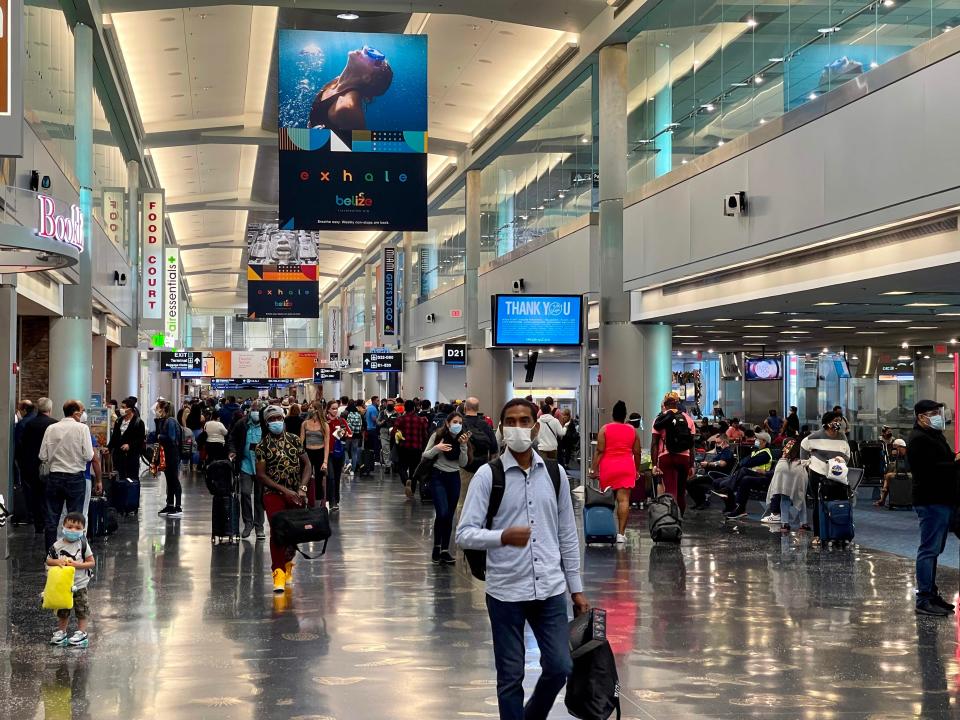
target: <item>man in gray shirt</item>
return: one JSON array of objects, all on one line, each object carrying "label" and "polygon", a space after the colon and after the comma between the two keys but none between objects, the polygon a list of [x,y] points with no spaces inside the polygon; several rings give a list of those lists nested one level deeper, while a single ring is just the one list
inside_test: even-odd
[{"label": "man in gray shirt", "polygon": [[[576,616],[589,609],[580,574],[579,542],[567,476],[559,467],[560,485],[558,493],[544,460],[531,449],[538,429],[536,406],[522,399],[513,399],[504,406],[500,419],[500,430],[508,447],[501,456],[505,480],[504,496],[488,530],[485,525],[494,480],[491,465],[480,467],[469,486],[456,536],[458,544],[467,549],[486,550],[486,601],[492,629],[497,677],[497,692],[501,720],[545,720],[572,670],[569,642],[566,591],[570,592]],[[524,623],[529,623],[540,649],[542,674],[528,703],[524,706],[523,678],[525,662]]]}]

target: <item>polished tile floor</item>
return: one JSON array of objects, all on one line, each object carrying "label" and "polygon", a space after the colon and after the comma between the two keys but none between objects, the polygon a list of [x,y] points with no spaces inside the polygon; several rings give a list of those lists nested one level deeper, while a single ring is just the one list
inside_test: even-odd
[{"label": "polished tile floor", "polygon": [[[126,520],[117,536],[94,542],[99,574],[91,587],[91,646],[85,651],[49,648],[45,643],[54,626],[48,613],[37,609],[42,580],[42,543],[24,528],[14,529],[0,608],[0,718],[272,720],[438,720],[497,717],[492,652],[481,590],[462,569],[438,568],[429,563],[430,510],[402,499],[398,484],[389,477],[346,482],[344,505],[326,558],[299,562],[293,591],[277,599],[271,591],[268,554],[262,544],[210,547],[209,499],[200,481],[188,479],[183,520],[159,520],[160,499],[155,484],[145,480],[141,521]],[[625,718],[953,718],[960,682],[956,620],[917,619],[912,612],[912,561],[861,547],[815,551],[798,537],[781,537],[757,525],[723,529],[715,512],[690,513],[681,548],[653,546],[637,512],[626,548],[592,547],[585,550],[585,581],[590,600],[610,612],[610,632],[620,668]],[[956,596],[957,572],[945,569],[940,582],[947,596]],[[528,683],[535,681],[538,658],[530,652]],[[567,718],[560,701],[550,718]]]}]

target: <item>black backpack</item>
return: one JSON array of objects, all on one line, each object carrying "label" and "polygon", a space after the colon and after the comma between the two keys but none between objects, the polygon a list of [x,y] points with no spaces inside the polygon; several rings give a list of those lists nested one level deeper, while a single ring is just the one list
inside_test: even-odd
[{"label": "black backpack", "polygon": [[694,438],[687,422],[686,417],[683,413],[676,413],[670,412],[670,417],[666,419],[666,423],[664,427],[665,433],[665,441],[666,449],[671,453],[680,453],[694,449]]},{"label": "black backpack", "polygon": [[[485,529],[491,529],[494,518],[499,510],[505,491],[505,472],[501,458],[497,459],[489,463],[492,473],[492,482],[485,525]],[[484,581],[486,573],[486,550],[464,549],[464,554],[473,576],[479,580]],[[544,463],[553,483],[558,501],[560,493],[561,481],[559,466],[556,461],[544,458]]]},{"label": "black backpack", "polygon": [[581,720],[607,720],[615,710],[618,720],[621,716],[619,696],[620,686],[614,655],[608,641],[604,640],[598,647],[573,660],[573,671],[568,679],[565,696],[565,706],[572,716]]}]

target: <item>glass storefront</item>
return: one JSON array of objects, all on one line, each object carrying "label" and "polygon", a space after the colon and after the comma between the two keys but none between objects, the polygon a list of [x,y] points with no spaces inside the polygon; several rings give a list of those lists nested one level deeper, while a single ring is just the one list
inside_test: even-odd
[{"label": "glass storefront", "polygon": [[438,209],[430,211],[428,222],[428,232],[418,237],[423,238],[415,248],[415,255],[412,260],[419,282],[418,297],[422,299],[437,291],[443,290],[455,282],[463,278],[465,267],[466,234],[465,189],[462,185],[459,190]]},{"label": "glass storefront", "polygon": [[628,188],[632,190],[847,82],[938,35],[952,29],[959,17],[957,3],[928,0],[783,0],[772,2],[736,2],[728,0],[663,0],[633,27],[628,48],[628,151],[629,155]]},{"label": "glass storefront", "polygon": [[591,212],[597,200],[596,116],[594,112],[592,75],[588,72],[584,77],[574,82],[571,91],[565,95],[498,157],[482,170],[481,231],[482,254],[481,263],[488,262]]}]

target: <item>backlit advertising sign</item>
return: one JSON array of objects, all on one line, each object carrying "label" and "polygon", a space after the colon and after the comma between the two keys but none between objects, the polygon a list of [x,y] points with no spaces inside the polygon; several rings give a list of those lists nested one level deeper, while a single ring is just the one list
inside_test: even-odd
[{"label": "backlit advertising sign", "polygon": [[165,260],[164,279],[163,314],[165,345],[174,349],[179,343],[179,315],[180,293],[180,277],[179,250],[175,248],[168,248],[164,255]]},{"label": "backlit advertising sign", "polygon": [[279,31],[279,227],[284,230],[350,230],[427,231],[427,36],[290,30]]},{"label": "backlit advertising sign", "polygon": [[23,88],[22,71],[24,14],[22,0],[0,0],[0,156],[13,156],[18,157],[23,155]]},{"label": "backlit advertising sign", "polygon": [[396,249],[392,247],[385,247],[382,252],[382,301],[383,305],[382,318],[382,335],[387,336],[392,336],[396,334],[396,310],[395,306],[396,288]]},{"label": "backlit advertising sign", "polygon": [[162,301],[163,249],[163,232],[165,216],[164,205],[165,199],[163,190],[150,190],[142,192],[141,226],[142,258],[142,279],[141,283],[142,307],[141,318],[159,320],[163,317]]},{"label": "backlit advertising sign", "polygon": [[248,318],[319,318],[319,290],[317,265],[247,265],[248,287]]},{"label": "backlit advertising sign", "polygon": [[493,295],[492,299],[493,345],[511,347],[566,346],[578,346],[582,344],[582,297],[578,295]]},{"label": "backlit advertising sign", "polygon": [[125,209],[124,205],[125,193],[124,188],[104,188],[102,194],[102,215],[106,232],[112,242],[122,248],[125,244]]},{"label": "backlit advertising sign", "polygon": [[56,202],[47,195],[37,195],[38,205],[38,215],[36,233],[39,237],[50,239],[76,247],[81,253],[84,248],[83,216],[79,207],[75,204],[71,205],[70,215],[67,216],[57,213]]}]

